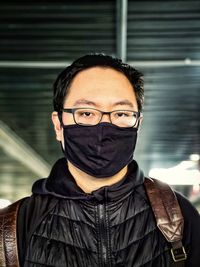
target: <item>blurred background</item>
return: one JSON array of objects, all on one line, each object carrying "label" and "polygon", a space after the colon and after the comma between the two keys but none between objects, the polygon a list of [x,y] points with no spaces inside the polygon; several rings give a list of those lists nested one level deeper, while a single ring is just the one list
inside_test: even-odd
[{"label": "blurred background", "polygon": [[78,57],[90,52],[100,52],[119,57],[144,73],[145,93],[144,119],[139,138],[135,157],[146,174],[167,182],[191,200],[200,212],[200,71],[200,1],[183,0],[169,1],[142,1],[123,0],[89,1],[7,1],[0,3],[0,134],[0,205],[5,205],[8,201],[12,202],[24,196],[31,194],[31,184],[40,177],[47,177],[52,165],[62,154],[59,144],[55,139],[50,117],[53,110],[52,101],[52,84],[60,71]]}]

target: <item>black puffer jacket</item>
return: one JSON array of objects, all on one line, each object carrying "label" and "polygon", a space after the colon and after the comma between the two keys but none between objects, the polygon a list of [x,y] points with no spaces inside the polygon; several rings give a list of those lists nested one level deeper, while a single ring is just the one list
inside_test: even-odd
[{"label": "black puffer jacket", "polygon": [[[45,179],[38,180],[33,187],[33,195],[25,200],[21,206],[18,219],[18,229],[19,251],[21,266],[26,267],[40,267],[44,266],[67,267],[135,267],[143,266],[156,267],[164,267],[173,266],[173,262],[170,254],[170,246],[157,228],[151,208],[143,185],[144,179],[143,173],[139,169],[135,160],[130,164],[127,175],[119,182],[111,186],[101,188],[89,194],[85,194],[76,184],[73,178],[67,169],[66,160],[61,158],[54,166],[49,177]],[[198,255],[200,250],[200,222],[199,215],[186,199],[178,194],[178,199],[183,210],[183,214],[185,218],[184,245],[188,254],[188,258],[186,266],[195,267],[200,266],[200,255]]]}]

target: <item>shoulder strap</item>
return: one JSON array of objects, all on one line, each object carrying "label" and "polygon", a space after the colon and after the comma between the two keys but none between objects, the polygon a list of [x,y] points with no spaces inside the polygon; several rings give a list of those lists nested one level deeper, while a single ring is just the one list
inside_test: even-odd
[{"label": "shoulder strap", "polygon": [[168,242],[170,242],[172,247],[171,252],[174,263],[174,266],[184,267],[184,261],[187,257],[185,250],[182,243],[183,234],[184,220],[183,216],[175,194],[170,186],[160,181],[155,179],[145,178],[145,185],[146,189],[157,224],[158,227]]},{"label": "shoulder strap", "polygon": [[17,245],[17,231],[16,227],[17,223],[17,215],[19,207],[20,204],[23,199],[22,199],[5,208],[0,210],[0,266],[3,267],[20,267],[19,263]]}]

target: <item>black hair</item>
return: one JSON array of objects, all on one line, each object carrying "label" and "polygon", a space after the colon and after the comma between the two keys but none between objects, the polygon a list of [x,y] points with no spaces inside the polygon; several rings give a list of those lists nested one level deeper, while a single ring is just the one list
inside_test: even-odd
[{"label": "black hair", "polygon": [[69,88],[70,88],[70,84],[77,73],[88,68],[97,66],[108,67],[112,68],[123,73],[128,79],[132,85],[135,92],[138,106],[138,110],[140,111],[142,110],[144,95],[143,78],[143,74],[134,68],[127,64],[123,63],[121,59],[115,58],[104,54],[100,54],[94,53],[96,54],[89,54],[79,58],[73,62],[70,66],[66,67],[58,76],[54,84],[54,96],[53,100],[54,110],[59,112],[63,109],[63,104]]}]

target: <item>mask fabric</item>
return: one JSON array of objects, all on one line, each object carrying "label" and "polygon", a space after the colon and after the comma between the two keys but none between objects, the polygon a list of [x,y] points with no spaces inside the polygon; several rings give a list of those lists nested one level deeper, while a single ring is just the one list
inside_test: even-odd
[{"label": "mask fabric", "polygon": [[137,138],[137,128],[122,128],[106,122],[104,122],[94,126],[81,126],[76,124],[72,125],[63,126],[64,140],[64,147],[63,151],[67,160],[68,160],[75,166],[81,170],[95,177],[100,178],[112,176],[119,172],[120,170],[132,161],[136,142]]}]

